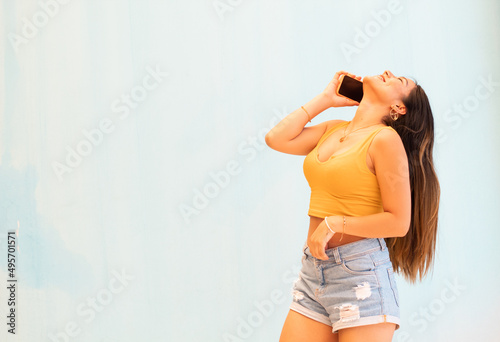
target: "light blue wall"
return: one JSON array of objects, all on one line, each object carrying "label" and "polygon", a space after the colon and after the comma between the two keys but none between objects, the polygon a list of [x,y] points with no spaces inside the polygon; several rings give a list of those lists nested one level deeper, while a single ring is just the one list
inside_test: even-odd
[{"label": "light blue wall", "polygon": [[[418,286],[411,286],[398,277],[403,322],[393,341],[494,341],[500,332],[497,321],[500,297],[494,286],[498,285],[499,182],[500,4],[497,0],[467,1],[295,1],[275,0],[139,1],[26,0],[1,2],[0,183],[0,308],[0,336],[8,341],[277,341],[291,300],[290,290],[300,265],[301,248],[307,234],[309,189],[302,172],[303,156],[281,154],[265,146],[263,135],[281,119],[322,91],[338,69],[364,76],[386,71],[415,78],[425,88],[433,107],[437,129],[435,161],[442,189],[438,245],[434,273]],[[17,230],[16,336],[8,333],[7,232]],[[314,119],[312,125],[335,118],[351,119],[355,108],[329,109]]]}]

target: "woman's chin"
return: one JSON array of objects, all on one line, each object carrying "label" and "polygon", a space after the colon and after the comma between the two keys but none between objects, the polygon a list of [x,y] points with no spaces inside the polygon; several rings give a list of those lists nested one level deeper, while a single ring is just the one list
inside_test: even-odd
[{"label": "woman's chin", "polygon": [[367,76],[363,78],[363,89],[365,93],[369,91],[373,91],[379,87],[380,87],[380,80],[378,76]]},{"label": "woman's chin", "polygon": [[370,85],[374,83],[375,82],[379,81],[379,80],[378,76],[365,76],[363,79],[363,83],[366,84],[370,84]]}]

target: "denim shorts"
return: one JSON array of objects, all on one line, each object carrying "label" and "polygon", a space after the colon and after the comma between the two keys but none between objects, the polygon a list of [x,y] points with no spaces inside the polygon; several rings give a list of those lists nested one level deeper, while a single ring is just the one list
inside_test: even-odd
[{"label": "denim shorts", "polygon": [[400,317],[398,291],[393,272],[393,267],[389,257],[389,251],[383,238],[368,238],[325,250],[329,260],[321,260],[312,256],[306,243],[303,248],[302,267],[292,289],[293,299],[290,309],[322,323],[332,326],[332,332],[337,333],[339,329],[386,322],[396,323],[396,330],[399,329]]}]

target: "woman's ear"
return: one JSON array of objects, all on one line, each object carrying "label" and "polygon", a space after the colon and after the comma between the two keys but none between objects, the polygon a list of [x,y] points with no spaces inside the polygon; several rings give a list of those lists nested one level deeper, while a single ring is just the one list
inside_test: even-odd
[{"label": "woman's ear", "polygon": [[392,105],[391,108],[399,114],[402,115],[406,114],[406,107],[402,104],[398,105]]}]

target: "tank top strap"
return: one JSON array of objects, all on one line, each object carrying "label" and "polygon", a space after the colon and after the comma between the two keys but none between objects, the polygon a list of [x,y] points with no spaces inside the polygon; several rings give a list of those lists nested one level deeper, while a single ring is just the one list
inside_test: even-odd
[{"label": "tank top strap", "polygon": [[375,137],[381,130],[386,129],[390,129],[395,131],[392,127],[388,126],[384,126],[376,129],[368,135],[368,136],[365,140],[359,147],[359,152],[365,152],[370,147],[371,143]]}]

